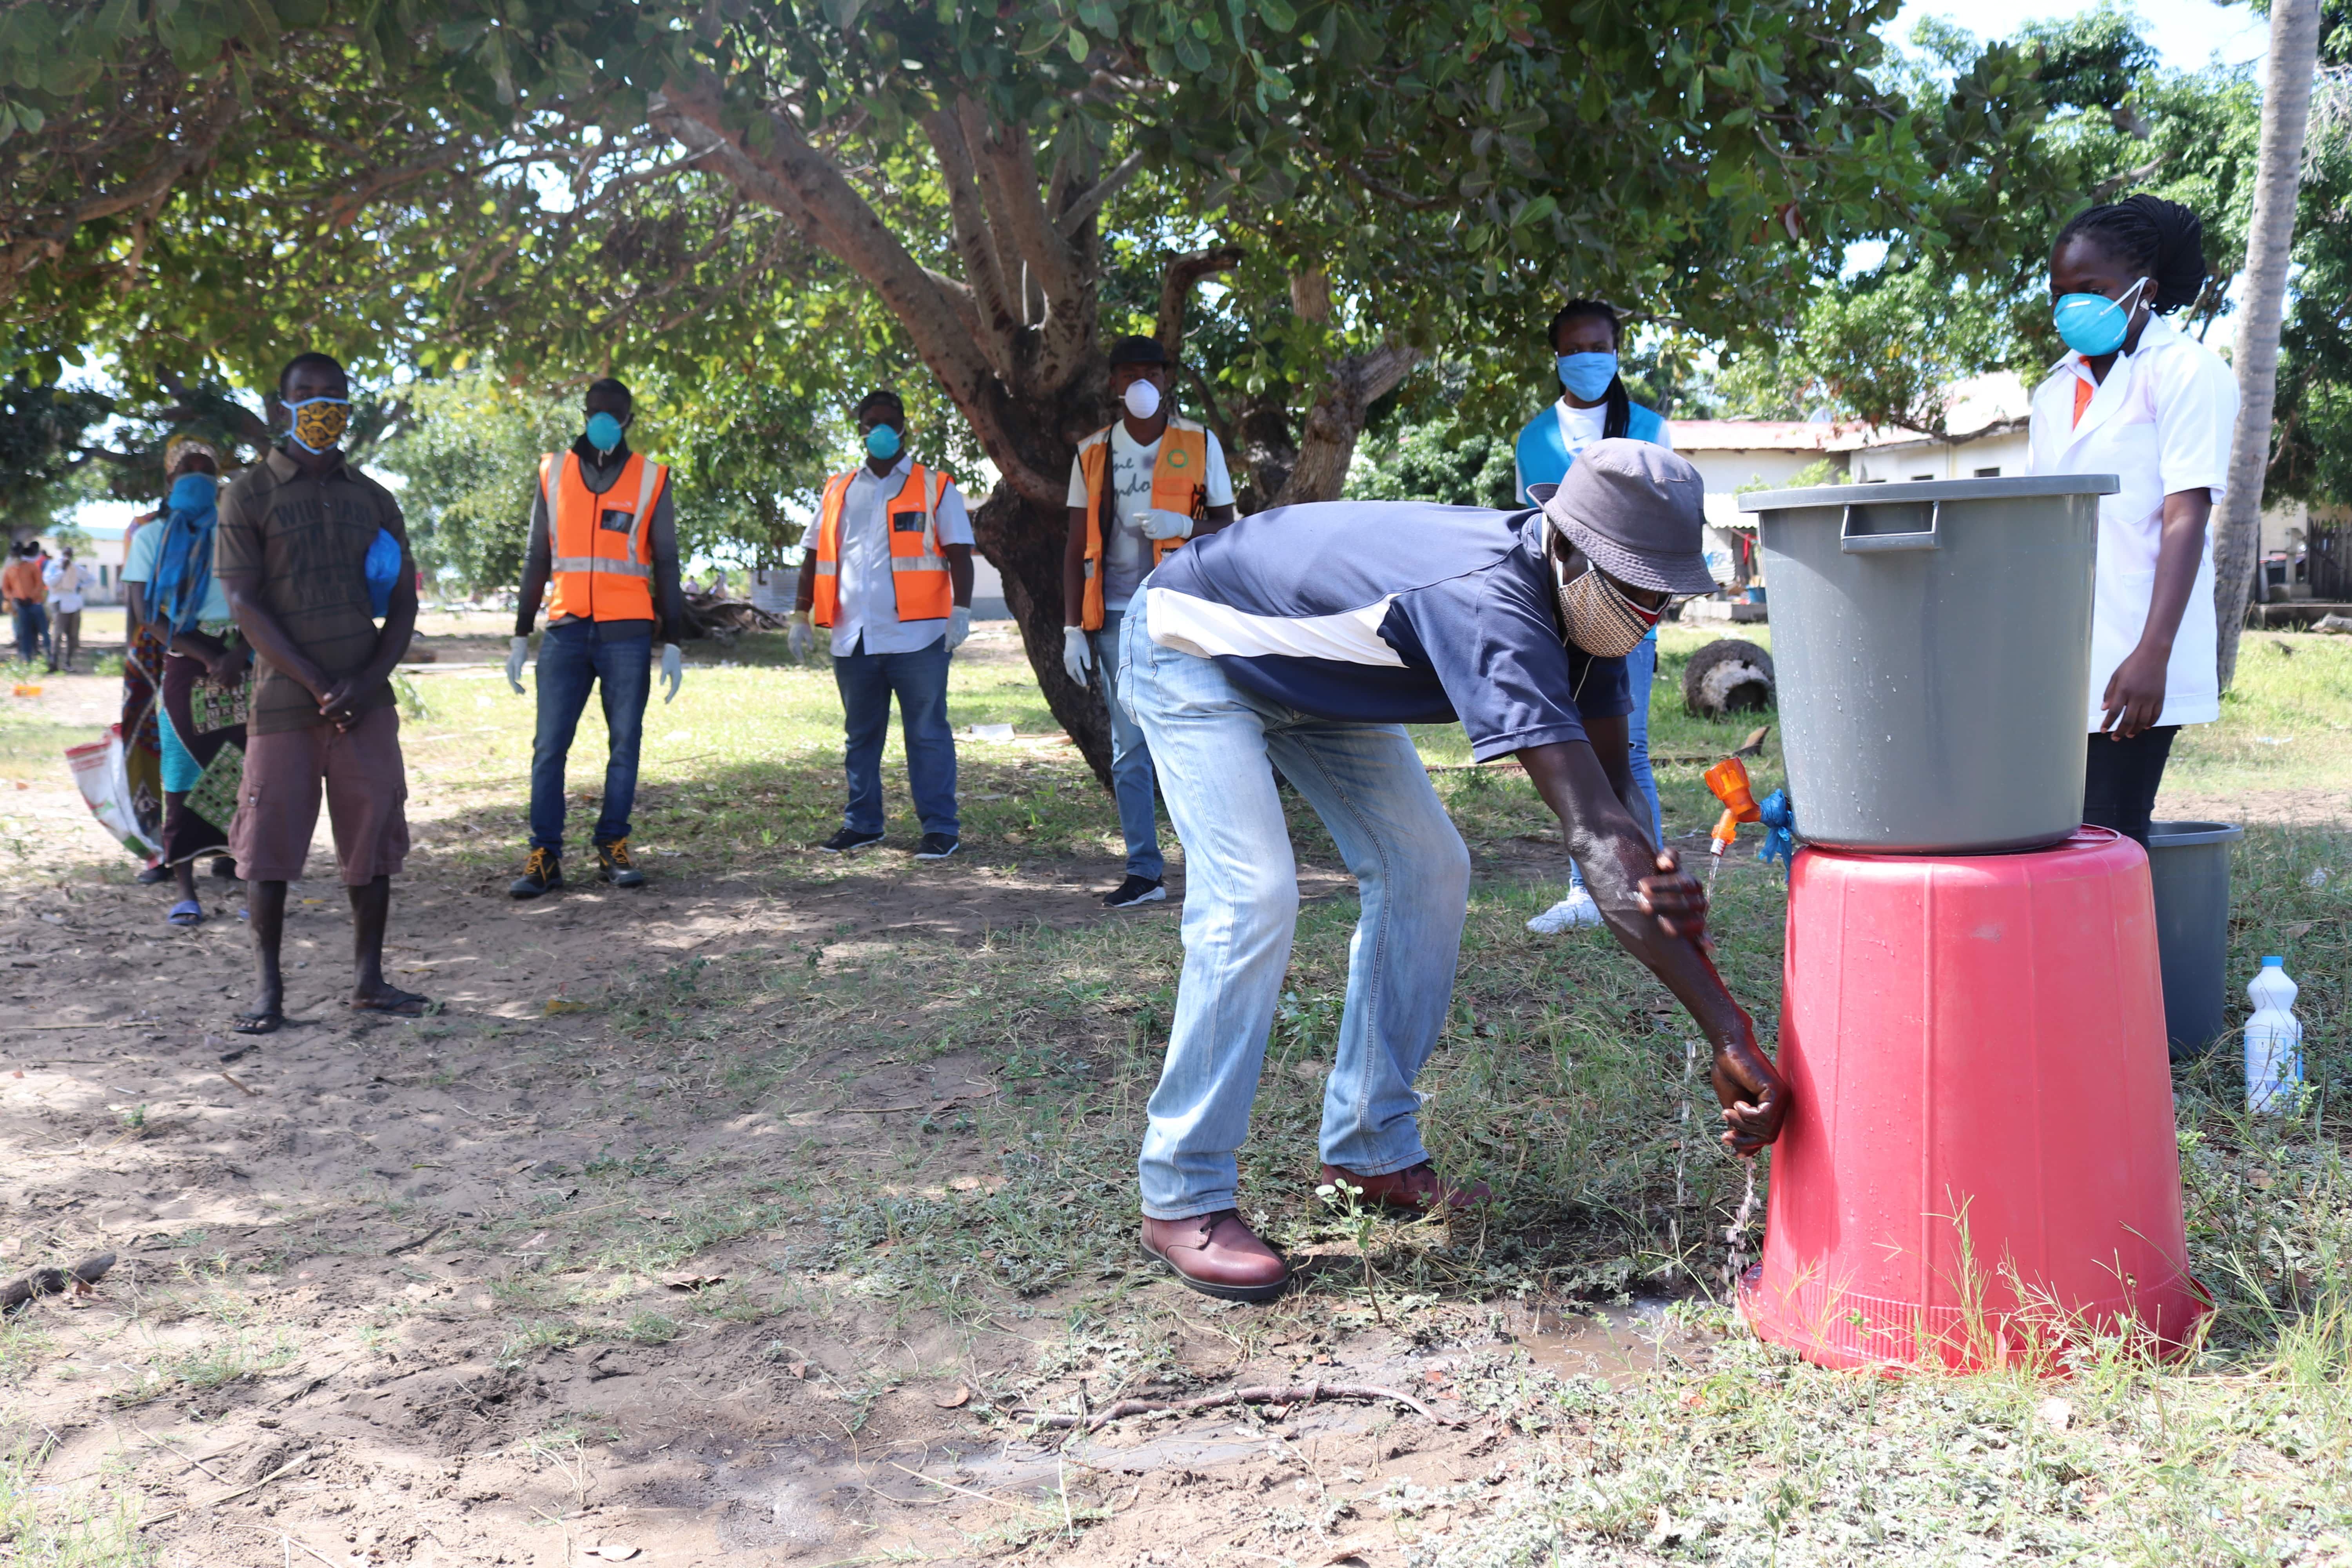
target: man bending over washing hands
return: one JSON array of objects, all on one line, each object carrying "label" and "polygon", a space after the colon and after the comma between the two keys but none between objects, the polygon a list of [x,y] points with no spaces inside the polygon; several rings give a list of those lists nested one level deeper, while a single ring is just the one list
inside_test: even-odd
[{"label": "man bending over washing hands", "polygon": [[1701,552],[1703,480],[1688,462],[1664,447],[1619,438],[1591,445],[1559,487],[1535,487],[1538,509],[1510,512],[1412,503],[1346,502],[1285,507],[1236,522],[1169,556],[1145,583],[1123,626],[1117,688],[1149,743],[1170,813],[1186,849],[1185,954],[1171,1033],[1139,1160],[1143,1247],[1191,1288],[1224,1300],[1269,1300],[1286,1287],[1287,1266],[1237,1215],[1237,1160],[1287,962],[1298,899],[1294,859],[1272,770],[1277,765],[1330,831],[1361,892],[1344,1012],[1320,1133],[1321,1179],[1361,1189],[1364,1201],[1437,1215],[1480,1202],[1487,1189],[1452,1185],[1435,1172],[1418,1135],[1414,1080],[1434,1048],[1448,1015],[1469,884],[1469,857],[1402,725],[1459,720],[1479,761],[1514,755],[1563,825],[1569,847],[1612,933],[1673,991],[1709,1038],[1727,1145],[1746,1156],[1774,1141],[1787,1110],[1788,1090],[1709,959],[1703,889],[1648,837],[1649,809],[1628,769],[1626,658],[1674,596],[1714,591]]}]

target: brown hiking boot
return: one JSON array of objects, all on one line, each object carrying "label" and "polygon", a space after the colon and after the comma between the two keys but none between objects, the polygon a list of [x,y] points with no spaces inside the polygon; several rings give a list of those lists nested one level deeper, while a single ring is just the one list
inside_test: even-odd
[{"label": "brown hiking boot", "polygon": [[1282,1294],[1289,1280],[1286,1262],[1242,1221],[1236,1210],[1228,1210],[1177,1220],[1142,1219],[1141,1246],[1146,1254],[1169,1267],[1185,1286],[1220,1300],[1252,1302],[1270,1300]]},{"label": "brown hiking boot", "polygon": [[1432,1215],[1444,1212],[1459,1212],[1488,1200],[1492,1193],[1484,1182],[1462,1187],[1446,1183],[1427,1161],[1403,1170],[1381,1175],[1364,1176],[1327,1163],[1320,1166],[1322,1183],[1335,1184],[1342,1183],[1360,1190],[1356,1200],[1362,1205],[1418,1211]]}]

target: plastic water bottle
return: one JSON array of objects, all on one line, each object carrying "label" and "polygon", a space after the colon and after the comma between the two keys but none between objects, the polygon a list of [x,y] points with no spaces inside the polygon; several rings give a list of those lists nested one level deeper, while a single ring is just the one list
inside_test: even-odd
[{"label": "plastic water bottle", "polygon": [[2249,1112],[2282,1114],[2294,1108],[2302,1083],[2301,1025],[2291,1009],[2299,988],[2284,972],[2282,956],[2266,956],[2246,991],[2256,1010],[2244,1028],[2244,1067]]}]

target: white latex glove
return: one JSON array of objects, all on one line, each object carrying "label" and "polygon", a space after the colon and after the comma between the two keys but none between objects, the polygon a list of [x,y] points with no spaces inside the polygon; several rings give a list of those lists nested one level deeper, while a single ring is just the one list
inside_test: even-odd
[{"label": "white latex glove", "polygon": [[809,612],[802,611],[793,615],[788,632],[788,650],[795,660],[804,660],[811,656],[814,647],[814,636]]},{"label": "white latex glove", "polygon": [[668,688],[665,697],[666,705],[674,700],[682,685],[682,652],[676,644],[664,644],[660,655],[660,676]]},{"label": "white latex glove", "polygon": [[956,605],[951,608],[945,637],[946,647],[951,653],[968,638],[971,630],[971,612],[969,606]]},{"label": "white latex glove", "polygon": [[1081,626],[1065,626],[1064,632],[1065,640],[1063,660],[1066,671],[1074,683],[1083,687],[1088,684],[1093,658],[1088,634]]},{"label": "white latex glove", "polygon": [[519,695],[526,693],[520,678],[528,655],[528,640],[526,637],[518,636],[511,638],[510,648],[505,666],[505,674],[514,692]]},{"label": "white latex glove", "polygon": [[1139,523],[1139,530],[1146,538],[1158,542],[1171,540],[1188,540],[1192,535],[1194,524],[1190,515],[1171,510],[1154,508],[1147,510]]}]

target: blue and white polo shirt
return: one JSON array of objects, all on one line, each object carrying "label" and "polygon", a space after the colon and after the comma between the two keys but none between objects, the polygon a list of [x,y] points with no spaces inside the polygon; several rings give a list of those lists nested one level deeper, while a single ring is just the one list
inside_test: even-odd
[{"label": "blue and white polo shirt", "polygon": [[1144,583],[1149,630],[1156,644],[1213,660],[1237,688],[1307,716],[1340,721],[1425,723],[1460,721],[1480,762],[1535,745],[1585,739],[1584,719],[1622,717],[1633,711],[1624,660],[1596,658],[1563,641],[1543,555],[1544,514],[1409,502],[1328,502],[1273,509],[1193,542],[1169,557]]}]

